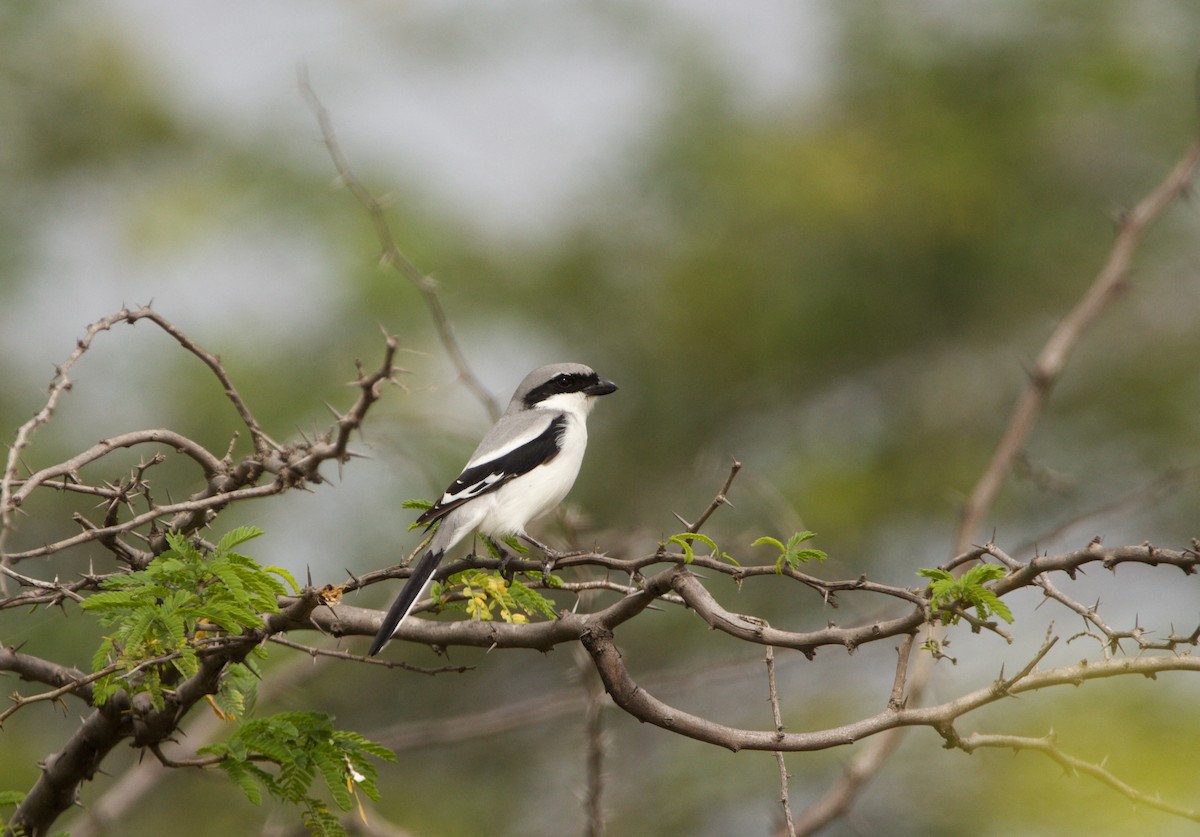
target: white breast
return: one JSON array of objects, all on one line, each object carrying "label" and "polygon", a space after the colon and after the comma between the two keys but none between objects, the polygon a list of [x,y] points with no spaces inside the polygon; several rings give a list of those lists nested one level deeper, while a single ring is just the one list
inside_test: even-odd
[{"label": "white breast", "polygon": [[572,413],[567,413],[568,422],[562,436],[562,449],[552,460],[515,479],[484,498],[492,500],[477,529],[483,534],[501,537],[522,533],[527,524],[554,509],[565,497],[573,485],[579,471],[586,448],[587,438],[586,426],[583,419]]}]

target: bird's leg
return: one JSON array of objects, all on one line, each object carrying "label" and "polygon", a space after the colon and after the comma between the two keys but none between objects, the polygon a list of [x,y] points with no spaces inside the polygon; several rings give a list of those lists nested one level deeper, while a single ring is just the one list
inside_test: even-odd
[{"label": "bird's leg", "polygon": [[514,556],[497,541],[487,536],[481,536],[482,538],[493,551],[500,556],[500,563],[497,569],[506,582],[512,582],[514,575],[514,571],[511,566]]},{"label": "bird's leg", "polygon": [[577,551],[563,552],[552,548],[526,533],[522,533],[518,536],[544,553],[545,559],[542,566],[543,583],[549,586],[550,582],[550,575],[557,561],[569,557],[575,556],[583,553]]}]

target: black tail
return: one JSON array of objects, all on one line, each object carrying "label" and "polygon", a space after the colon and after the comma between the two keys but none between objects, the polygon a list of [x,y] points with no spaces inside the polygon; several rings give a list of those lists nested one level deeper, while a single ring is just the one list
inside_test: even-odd
[{"label": "black tail", "polygon": [[436,552],[428,550],[412,568],[411,575],[387,613],[367,656],[374,656],[386,645],[397,628],[413,607],[426,584],[432,576],[438,565],[443,554],[440,550]]}]

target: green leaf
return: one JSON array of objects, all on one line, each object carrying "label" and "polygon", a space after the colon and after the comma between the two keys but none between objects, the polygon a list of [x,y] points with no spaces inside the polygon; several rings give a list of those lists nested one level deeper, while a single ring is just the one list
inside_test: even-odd
[{"label": "green leaf", "polygon": [[[155,706],[163,705],[163,681],[190,676],[198,670],[197,642],[207,635],[235,635],[262,625],[262,614],[278,612],[277,596],[287,593],[283,581],[289,581],[296,590],[295,580],[284,570],[261,568],[254,560],[231,549],[261,534],[259,529],[245,525],[226,534],[212,551],[202,550],[184,535],[168,532],[166,539],[170,547],[141,570],[110,576],[102,582],[102,590],[88,597],[82,604],[83,609],[94,614],[109,631],[92,657],[94,672],[116,663],[120,670],[97,681],[93,694],[97,704],[102,704],[118,691],[147,694]],[[228,692],[228,698],[236,704],[235,692]],[[172,658],[153,663],[159,656]]]},{"label": "green leaf", "polygon": [[239,664],[231,667],[222,680],[214,700],[219,711],[231,720],[241,718],[254,708],[259,680],[246,664]]},{"label": "green leaf", "polygon": [[262,530],[252,526],[243,526],[234,529],[224,535],[219,541],[216,547],[216,552],[226,552],[231,551],[233,547],[262,535]]},{"label": "green leaf", "polygon": [[754,547],[762,545],[771,545],[776,547],[781,553],[786,551],[785,546],[782,542],[775,538],[767,536],[763,536],[752,542],[751,547]]},{"label": "green leaf", "polygon": [[251,802],[257,805],[262,803],[262,792],[254,774],[247,766],[236,760],[231,760],[221,765],[226,774],[235,785],[240,788]]},{"label": "green leaf", "polygon": [[801,548],[801,544],[816,537],[816,533],[807,530],[794,533],[788,540],[786,544],[775,538],[766,536],[756,539],[750,546],[771,545],[781,552],[776,561],[776,572],[782,575],[785,565],[794,571],[799,569],[800,565],[813,561],[822,562],[826,560],[828,556],[824,551],[808,548]]},{"label": "green leaf", "polygon": [[[420,499],[408,499],[401,503],[402,508],[424,512],[430,509],[434,506],[433,502]],[[407,527],[408,532],[417,529],[421,529],[428,528],[427,524],[414,522]]]},{"label": "green leaf", "polygon": [[1007,573],[1005,569],[998,565],[981,563],[970,568],[962,577],[964,585],[970,587],[975,587],[987,582],[1005,577]]},{"label": "green leaf", "polygon": [[669,538],[664,545],[672,543],[676,543],[682,547],[685,558],[685,563],[691,564],[694,559],[694,553],[690,542],[680,535],[676,535]]},{"label": "green leaf", "polygon": [[[395,760],[390,750],[355,733],[333,729],[331,717],[322,713],[294,712],[249,721],[241,724],[229,741],[204,747],[198,752],[220,756],[219,766],[254,803],[261,803],[263,789],[275,799],[299,806],[305,826],[317,834],[342,834],[340,822],[327,805],[314,796],[313,785],[319,775],[326,791],[340,809],[349,810],[357,806],[359,790],[373,799],[378,799],[377,772],[370,759]],[[256,761],[264,759],[276,765],[274,774],[260,767]]]},{"label": "green leaf", "polygon": [[114,610],[119,611],[126,610],[138,603],[144,598],[140,593],[124,590],[98,592],[90,596],[79,605],[85,611],[94,611],[101,612],[107,610]]},{"label": "green leaf", "polygon": [[525,555],[529,553],[529,547],[521,541],[516,535],[502,538],[503,543],[519,555]]},{"label": "green leaf", "polygon": [[465,610],[472,618],[482,621],[490,621],[498,615],[501,620],[512,623],[524,623],[528,621],[527,617],[539,614],[548,618],[556,618],[557,610],[553,601],[517,579],[507,580],[498,571],[493,572],[477,569],[469,569],[455,574],[448,578],[444,587],[435,590],[435,596],[444,597],[448,590],[458,587],[466,599],[465,603],[454,603],[454,607]]},{"label": "green leaf", "polygon": [[1011,624],[1014,620],[1011,610],[993,591],[986,589],[981,589],[976,592],[974,601],[980,617],[986,619],[989,614],[996,616]]},{"label": "green leaf", "polygon": [[1008,606],[1002,602],[995,592],[985,586],[989,582],[998,580],[1007,576],[1007,570],[1000,565],[980,563],[972,567],[958,577],[938,568],[923,568],[916,571],[919,576],[931,579],[929,587],[932,608],[943,612],[942,619],[950,624],[957,624],[961,617],[955,610],[974,608],[979,618],[984,621],[993,616],[1012,624],[1014,618]]},{"label": "green leaf", "polygon": [[549,619],[554,619],[557,615],[557,610],[551,600],[514,578],[507,586],[514,605],[528,615],[539,614]]},{"label": "green leaf", "polygon": [[[198,551],[192,544],[188,537],[178,532],[168,532],[166,535],[166,540],[175,554],[190,561],[193,561],[201,557]],[[165,567],[170,564],[169,558],[165,558],[171,553],[163,553]]]},{"label": "green leaf", "polygon": [[685,556],[685,563],[691,564],[694,559],[694,548],[692,543],[697,541],[709,547],[713,556],[720,556],[720,550],[716,543],[708,536],[698,533],[685,532],[670,537],[664,545],[674,543],[681,547]]},{"label": "green leaf", "polygon": [[304,824],[313,837],[344,837],[347,833],[336,816],[323,804],[317,800],[306,800],[304,811]]}]

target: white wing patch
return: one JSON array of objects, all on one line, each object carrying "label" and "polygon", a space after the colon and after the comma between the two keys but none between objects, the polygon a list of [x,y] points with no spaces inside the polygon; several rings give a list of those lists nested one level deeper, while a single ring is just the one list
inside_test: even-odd
[{"label": "white wing patch", "polygon": [[481,479],[463,487],[453,493],[449,491],[445,492],[437,505],[444,506],[458,501],[471,498],[485,492],[497,482],[505,478],[505,472],[495,471]]}]

